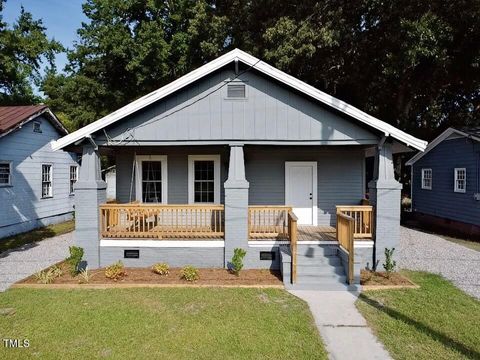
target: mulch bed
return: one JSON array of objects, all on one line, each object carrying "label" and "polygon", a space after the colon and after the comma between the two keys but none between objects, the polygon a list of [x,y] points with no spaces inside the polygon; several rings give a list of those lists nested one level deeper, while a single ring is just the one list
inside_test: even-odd
[{"label": "mulch bed", "polygon": [[[56,265],[64,272],[61,276],[57,278],[50,284],[44,286],[54,285],[52,287],[57,287],[62,284],[76,284],[82,286],[88,287],[88,285],[118,285],[119,288],[123,285],[174,285],[189,286],[189,285],[212,286],[284,286],[279,272],[262,269],[250,269],[242,270],[238,277],[227,270],[219,268],[199,268],[199,281],[191,282],[181,279],[181,268],[170,268],[170,273],[166,276],[162,276],[155,273],[149,268],[124,268],[128,276],[116,281],[106,278],[104,268],[89,270],[90,276],[89,284],[81,284],[80,276],[72,277],[69,272],[69,265],[63,262]],[[33,275],[18,282],[19,285],[35,284],[39,284],[36,278]]]},{"label": "mulch bed", "polygon": [[397,272],[391,273],[389,277],[385,272],[375,272],[367,270],[361,270],[361,284],[364,290],[390,289],[401,288],[418,288],[418,286],[404,276]]}]

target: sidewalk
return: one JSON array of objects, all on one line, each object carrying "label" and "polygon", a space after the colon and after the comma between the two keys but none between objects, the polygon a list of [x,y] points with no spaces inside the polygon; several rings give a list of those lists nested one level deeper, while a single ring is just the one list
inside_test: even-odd
[{"label": "sidewalk", "polygon": [[382,359],[391,359],[391,357],[367,326],[366,321],[356,308],[355,304],[358,294],[352,292],[340,291],[292,290],[291,293],[307,302],[314,317],[316,325],[325,344],[330,359],[340,360],[347,359],[363,360]]}]

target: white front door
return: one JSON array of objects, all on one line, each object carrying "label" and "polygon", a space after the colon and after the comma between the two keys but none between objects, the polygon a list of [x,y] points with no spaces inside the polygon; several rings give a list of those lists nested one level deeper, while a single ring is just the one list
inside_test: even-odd
[{"label": "white front door", "polygon": [[285,162],[285,204],[293,207],[293,211],[298,218],[298,224],[305,225],[317,225],[317,162]]}]

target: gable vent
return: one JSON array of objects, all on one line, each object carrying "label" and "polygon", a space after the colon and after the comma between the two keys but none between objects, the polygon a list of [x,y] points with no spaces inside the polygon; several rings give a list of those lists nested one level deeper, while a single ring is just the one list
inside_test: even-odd
[{"label": "gable vent", "polygon": [[247,97],[246,96],[246,91],[245,84],[231,84],[227,85],[227,98],[234,98],[238,99]]}]

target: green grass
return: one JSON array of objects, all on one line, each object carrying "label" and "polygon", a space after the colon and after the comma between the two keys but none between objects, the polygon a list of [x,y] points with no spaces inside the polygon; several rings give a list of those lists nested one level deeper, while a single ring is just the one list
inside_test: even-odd
[{"label": "green grass", "polygon": [[54,290],[11,289],[0,295],[0,308],[12,307],[16,309],[15,315],[0,316],[0,332],[2,338],[29,339],[30,347],[26,349],[6,349],[0,346],[0,359],[47,358],[75,359],[79,358],[160,359],[326,359],[326,353],[306,304],[285,291],[278,289],[253,289],[171,288],[165,289]]},{"label": "green grass", "polygon": [[440,276],[428,273],[408,271],[403,273],[420,286],[420,289],[373,291],[363,292],[357,302],[357,306],[369,324],[390,353],[396,359],[480,359],[480,302],[466,294]]},{"label": "green grass", "polygon": [[0,240],[0,253],[10,249],[16,248],[30,243],[36,242],[55,236],[67,233],[73,231],[75,227],[75,221],[71,220],[57,224],[47,226],[13,236],[5,238]]}]

